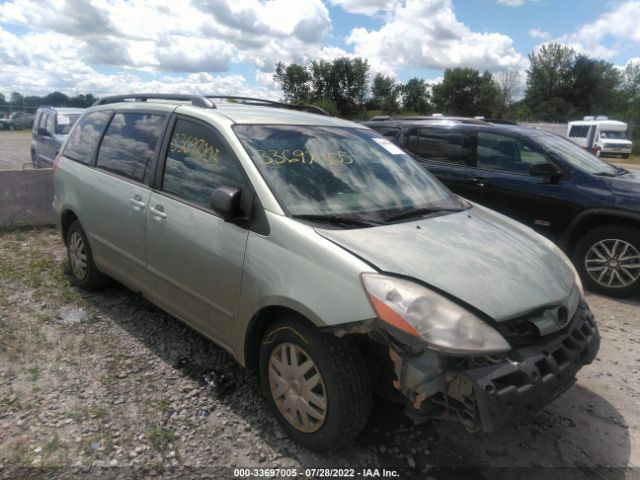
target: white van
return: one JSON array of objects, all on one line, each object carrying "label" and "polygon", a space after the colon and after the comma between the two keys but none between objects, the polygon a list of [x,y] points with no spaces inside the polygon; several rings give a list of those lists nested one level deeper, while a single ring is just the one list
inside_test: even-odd
[{"label": "white van", "polygon": [[632,147],[632,142],[628,140],[626,123],[619,121],[610,120],[606,117],[602,116],[596,117],[586,117],[581,121],[577,121],[569,122],[567,129],[567,137],[575,143],[590,151],[597,156],[606,155],[620,155],[624,158],[629,158]]}]

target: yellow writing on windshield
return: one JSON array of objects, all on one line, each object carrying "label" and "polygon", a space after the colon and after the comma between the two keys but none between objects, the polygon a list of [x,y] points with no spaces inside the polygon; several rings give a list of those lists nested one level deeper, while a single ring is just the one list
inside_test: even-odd
[{"label": "yellow writing on windshield", "polygon": [[217,165],[219,162],[218,155],[220,152],[219,148],[212,146],[204,139],[200,137],[196,137],[182,133],[180,133],[173,136],[170,146],[170,152],[175,152],[184,154],[198,159],[205,163],[209,163]]},{"label": "yellow writing on windshield", "polygon": [[267,165],[302,164],[306,164],[310,165],[315,163],[329,165],[329,166],[338,165],[346,165],[353,164],[354,160],[352,155],[345,151],[338,151],[320,152],[307,150],[293,149],[272,149],[268,150],[257,150],[263,163]]}]

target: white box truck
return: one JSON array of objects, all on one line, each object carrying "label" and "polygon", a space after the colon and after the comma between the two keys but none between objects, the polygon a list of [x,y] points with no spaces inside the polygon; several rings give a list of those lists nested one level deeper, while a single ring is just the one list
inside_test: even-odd
[{"label": "white box truck", "polygon": [[575,143],[590,151],[595,155],[599,156],[610,155],[620,155],[624,158],[629,158],[632,147],[632,142],[628,139],[627,132],[627,124],[620,121],[610,120],[606,117],[601,116],[595,117],[586,117],[581,121],[573,121],[568,123],[567,130],[567,137]]}]

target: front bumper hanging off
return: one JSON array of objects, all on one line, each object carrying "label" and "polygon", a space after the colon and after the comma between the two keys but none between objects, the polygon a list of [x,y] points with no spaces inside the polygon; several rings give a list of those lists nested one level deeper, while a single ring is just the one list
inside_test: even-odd
[{"label": "front bumper hanging off", "polygon": [[419,360],[391,353],[398,378],[394,384],[409,400],[407,414],[419,422],[430,418],[457,417],[469,430],[490,432],[502,424],[509,423],[551,402],[575,383],[575,375],[581,368],[594,360],[599,348],[600,338],[594,318],[585,302],[581,302],[571,322],[561,331],[533,344],[512,349],[505,358],[444,358],[438,376],[431,374],[425,382],[409,380],[412,365],[417,368]]}]

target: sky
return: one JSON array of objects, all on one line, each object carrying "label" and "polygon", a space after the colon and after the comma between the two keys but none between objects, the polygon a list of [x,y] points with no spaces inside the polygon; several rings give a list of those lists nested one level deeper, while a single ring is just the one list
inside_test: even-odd
[{"label": "sky", "polygon": [[470,67],[495,73],[512,68],[525,72],[528,65],[527,55],[546,42],[553,41],[569,45],[579,51],[622,67],[631,61],[640,61],[640,0],[220,0],[0,0],[0,90],[7,98],[13,90],[26,95],[41,95],[57,90],[67,94],[90,93],[97,95],[143,92],[187,93],[255,96],[276,99],[283,95],[273,79],[275,62],[306,64],[317,58],[358,57],[367,59],[373,74],[380,72],[404,81],[416,76],[433,83],[441,80],[445,68]]}]

